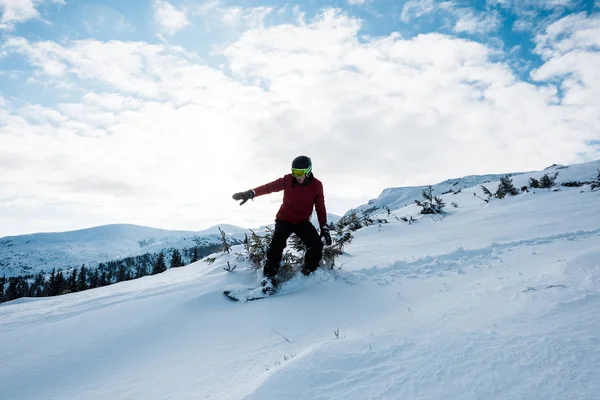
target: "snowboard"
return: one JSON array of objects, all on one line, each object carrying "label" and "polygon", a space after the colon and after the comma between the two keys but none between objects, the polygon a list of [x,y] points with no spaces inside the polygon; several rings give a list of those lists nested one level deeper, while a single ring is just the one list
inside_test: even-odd
[{"label": "snowboard", "polygon": [[258,300],[274,296],[278,293],[282,284],[288,281],[298,273],[300,272],[301,266],[297,266],[293,267],[282,267],[276,275],[275,280],[278,282],[274,293],[262,293],[262,286],[254,287],[236,286],[224,288],[223,294],[231,300],[245,302]]},{"label": "snowboard", "polygon": [[224,295],[231,300],[236,301],[248,302],[249,301],[254,301],[274,296],[277,292],[273,292],[263,293],[261,286],[255,288],[241,287],[233,288],[229,288],[223,291]]}]

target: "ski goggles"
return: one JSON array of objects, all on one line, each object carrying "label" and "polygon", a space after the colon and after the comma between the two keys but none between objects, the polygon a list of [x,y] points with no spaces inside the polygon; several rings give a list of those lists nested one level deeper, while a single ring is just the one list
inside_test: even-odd
[{"label": "ski goggles", "polygon": [[303,169],[300,169],[292,168],[292,176],[300,178],[305,176],[311,171],[311,167]]}]

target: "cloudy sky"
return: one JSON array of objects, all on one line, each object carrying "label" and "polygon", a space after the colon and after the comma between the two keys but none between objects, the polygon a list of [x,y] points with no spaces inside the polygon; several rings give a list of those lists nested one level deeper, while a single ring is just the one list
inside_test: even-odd
[{"label": "cloudy sky", "polygon": [[169,229],[200,230],[221,222],[251,227],[272,223],[282,197],[280,193],[258,198],[240,208],[230,195],[268,182],[288,173],[293,157],[303,154],[312,157],[315,175],[323,181],[328,211],[338,215],[377,196],[387,187],[427,184],[471,174],[497,173],[543,169],[553,163],[578,163],[600,158],[600,0],[340,0],[336,1],[178,0],[0,0],[0,236],[47,231],[62,231],[112,223],[131,223]]}]

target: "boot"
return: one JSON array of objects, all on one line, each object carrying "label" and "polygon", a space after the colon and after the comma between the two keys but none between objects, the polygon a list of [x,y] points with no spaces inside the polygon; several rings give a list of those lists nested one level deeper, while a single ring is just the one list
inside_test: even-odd
[{"label": "boot", "polygon": [[276,283],[274,277],[270,277],[264,276],[263,280],[261,281],[262,291],[265,294],[270,294],[268,295],[275,293],[276,289]]}]

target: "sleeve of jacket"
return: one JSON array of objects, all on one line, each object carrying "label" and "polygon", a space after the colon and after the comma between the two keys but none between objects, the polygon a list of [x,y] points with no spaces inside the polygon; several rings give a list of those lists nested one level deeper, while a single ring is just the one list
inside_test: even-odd
[{"label": "sleeve of jacket", "polygon": [[285,188],[285,183],[284,178],[280,178],[276,180],[258,187],[254,188],[255,196],[259,196],[275,192],[281,191]]},{"label": "sleeve of jacket", "polygon": [[317,187],[317,191],[315,201],[315,206],[318,218],[319,226],[321,226],[327,223],[327,218],[323,187],[322,183],[319,180]]}]

